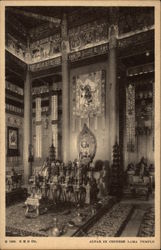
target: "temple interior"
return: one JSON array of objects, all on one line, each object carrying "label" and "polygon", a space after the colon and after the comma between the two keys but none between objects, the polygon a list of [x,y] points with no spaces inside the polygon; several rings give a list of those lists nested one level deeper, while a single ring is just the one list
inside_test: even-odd
[{"label": "temple interior", "polygon": [[154,85],[155,77],[154,54],[154,7],[45,7],[7,6],[5,10],[5,75],[6,163],[6,236],[15,236],[71,237],[116,236],[138,236],[143,237],[154,236],[155,221],[154,210],[155,178],[154,145]]}]

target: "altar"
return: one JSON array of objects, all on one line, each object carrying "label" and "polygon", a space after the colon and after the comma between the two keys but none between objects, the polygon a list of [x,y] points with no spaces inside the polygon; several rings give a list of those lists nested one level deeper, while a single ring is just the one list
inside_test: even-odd
[{"label": "altar", "polygon": [[49,155],[41,168],[34,170],[33,174],[29,180],[28,191],[30,195],[25,202],[26,206],[26,217],[31,211],[35,210],[35,216],[40,214],[40,204],[47,201],[56,205],[62,203],[64,207],[68,203],[74,204],[79,207],[87,204],[93,204],[97,202],[101,198],[107,194],[106,185],[107,180],[106,177],[106,172],[105,166],[102,165],[102,169],[100,171],[96,171],[94,167],[93,161],[96,151],[96,139],[93,133],[89,129],[85,123],[84,126],[78,137],[77,147],[78,149],[78,159],[73,160],[75,162],[69,161],[67,165],[66,165],[55,157],[55,148],[53,144],[53,139],[49,151]]}]

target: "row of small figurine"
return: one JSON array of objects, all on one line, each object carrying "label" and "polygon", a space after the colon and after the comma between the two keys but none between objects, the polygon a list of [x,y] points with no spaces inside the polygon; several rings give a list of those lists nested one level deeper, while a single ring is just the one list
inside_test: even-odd
[{"label": "row of small figurine", "polygon": [[75,201],[77,202],[81,200],[81,201],[85,202],[86,196],[88,192],[87,190],[89,190],[90,201],[91,200],[96,200],[97,198],[98,191],[99,191],[97,182],[92,173],[91,175],[91,172],[88,176],[84,176],[80,173],[79,175],[74,176],[72,171],[70,175],[65,176],[63,172],[59,175],[52,175],[51,173],[49,177],[43,177],[38,174],[35,177],[31,186],[31,189],[35,188],[40,191],[41,189],[41,193],[42,197],[45,197],[56,202],[61,201],[59,200],[66,201]]},{"label": "row of small figurine", "polygon": [[81,164],[76,158],[73,162],[71,161],[69,161],[66,165],[62,162],[58,160],[50,160],[47,158],[42,167],[40,171],[41,173],[45,172],[46,169],[51,169],[49,170],[53,173],[51,174],[58,174],[62,172],[66,175],[70,174],[71,172],[71,171],[75,173],[80,169],[82,171],[93,170],[94,168],[94,164],[92,163],[88,164],[90,165],[85,165]]},{"label": "row of small figurine", "polygon": [[127,168],[126,172],[127,170],[127,173],[132,171],[132,173],[133,171],[135,175],[140,175],[142,174],[144,176],[148,176],[152,173],[154,173],[154,165],[152,164],[148,165],[147,161],[143,156],[138,164],[130,163],[128,164]]}]

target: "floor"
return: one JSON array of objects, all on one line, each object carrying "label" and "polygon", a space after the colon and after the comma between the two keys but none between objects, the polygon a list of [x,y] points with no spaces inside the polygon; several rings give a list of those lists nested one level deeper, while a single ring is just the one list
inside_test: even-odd
[{"label": "floor", "polygon": [[134,199],[124,198],[121,202],[121,203],[126,204],[133,204],[135,207],[134,213],[132,215],[129,221],[123,231],[121,235],[119,236],[124,237],[133,237],[137,236],[140,226],[142,220],[145,213],[146,209],[154,204],[154,197],[152,196],[150,196],[148,200],[145,200],[144,197]]},{"label": "floor", "polygon": [[[73,220],[73,217],[77,218],[78,210],[76,207],[68,207],[64,210],[62,206],[58,208],[54,211],[53,209],[47,212],[36,218],[30,219],[24,216],[25,212],[25,208],[24,203],[18,203],[8,207],[6,211],[6,222],[7,226],[13,226],[17,228],[21,228],[23,230],[28,230],[34,232],[38,232],[43,234],[48,234],[45,229],[50,228],[53,223],[54,218],[56,217],[61,225],[66,225],[69,221]],[[119,204],[121,204],[126,207],[125,205],[132,205],[135,209],[127,223],[119,236],[124,237],[133,237],[137,236],[142,220],[146,210],[154,204],[154,197],[152,196],[147,200],[143,197],[136,198],[134,199],[130,197],[124,197]],[[79,209],[79,214],[81,211],[87,218],[91,212],[91,207],[86,206],[83,210]],[[101,218],[100,218],[98,222],[101,222]],[[117,226],[117,218],[115,222]],[[70,236],[68,230],[68,235],[65,236]]]}]

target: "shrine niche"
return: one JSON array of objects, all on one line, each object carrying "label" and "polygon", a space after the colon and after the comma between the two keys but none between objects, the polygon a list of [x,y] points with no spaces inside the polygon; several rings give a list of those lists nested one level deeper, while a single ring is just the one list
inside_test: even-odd
[{"label": "shrine niche", "polygon": [[78,149],[80,164],[87,165],[92,162],[94,158],[96,153],[96,149],[97,145],[95,136],[94,135],[87,126],[85,123],[84,126],[82,130],[79,135],[78,140]]},{"label": "shrine niche", "polygon": [[19,156],[19,147],[18,128],[13,127],[9,127],[9,125],[7,129],[8,137],[8,143],[7,156]]}]

